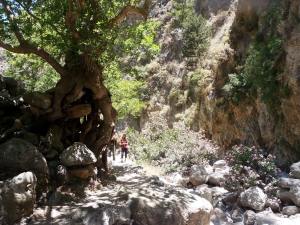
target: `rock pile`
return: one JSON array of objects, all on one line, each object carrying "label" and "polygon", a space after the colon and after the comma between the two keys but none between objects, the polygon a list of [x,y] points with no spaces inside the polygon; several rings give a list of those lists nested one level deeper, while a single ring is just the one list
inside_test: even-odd
[{"label": "rock pile", "polygon": [[[46,196],[53,185],[65,184],[71,180],[76,182],[76,179],[85,179],[89,177],[96,178],[98,171],[95,164],[97,160],[93,152],[87,148],[84,144],[78,142],[66,148],[62,142],[63,129],[53,123],[48,129],[45,135],[29,132],[29,130],[33,130],[32,125],[36,117],[52,111],[51,104],[52,106],[53,96],[47,93],[35,92],[26,93],[22,85],[12,78],[2,77],[0,74],[0,181],[0,220],[11,224],[19,220],[23,217],[31,213],[37,197]],[[74,110],[78,113],[82,111]],[[10,196],[11,200],[6,196]]]},{"label": "rock pile", "polygon": [[189,188],[190,193],[200,196],[208,200],[213,205],[214,209],[211,219],[212,224],[216,225],[227,224],[255,225],[264,224],[276,224],[280,225],[291,224],[291,225],[300,220],[300,163],[294,163],[290,168],[290,175],[285,174],[286,177],[280,177],[277,182],[279,189],[276,194],[279,198],[281,202],[275,202],[268,198],[266,194],[261,188],[254,186],[249,188],[242,193],[230,192],[221,187],[221,182],[225,180],[225,175],[229,174],[230,169],[224,160],[219,160],[212,166],[208,165],[202,166],[203,165],[192,166],[190,176],[186,178],[181,177],[180,174],[175,174],[166,178],[166,181],[175,184]]}]

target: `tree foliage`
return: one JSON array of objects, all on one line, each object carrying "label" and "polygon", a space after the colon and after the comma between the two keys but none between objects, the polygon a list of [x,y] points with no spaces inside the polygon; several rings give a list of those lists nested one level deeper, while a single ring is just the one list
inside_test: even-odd
[{"label": "tree foliage", "polygon": [[[77,141],[84,142],[95,154],[97,158],[102,153],[102,161],[106,166],[105,157],[106,153],[103,149],[109,142],[112,129],[118,113],[112,106],[110,91],[103,85],[106,78],[108,86],[117,88],[126,86],[118,74],[114,75],[105,69],[116,65],[125,70],[139,54],[139,49],[143,49],[143,54],[151,54],[158,50],[155,46],[150,48],[153,38],[153,31],[152,26],[144,22],[147,18],[151,0],[50,0],[46,1],[38,0],[0,0],[0,46],[10,52],[18,54],[30,54],[30,57],[24,58],[13,57],[14,66],[21,78],[23,72],[28,74],[31,80],[37,80],[41,81],[40,77],[46,78],[47,82],[38,84],[43,87],[47,83],[54,84],[57,78],[52,76],[55,72],[59,75],[59,79],[53,89],[47,90],[47,94],[54,96],[51,108],[45,115],[38,113],[36,121],[28,127],[29,130],[47,133],[47,127],[53,123],[61,128],[63,135],[62,140],[64,145],[68,146]],[[35,71],[46,74],[37,78]],[[54,69],[52,71],[44,67],[45,63]],[[21,117],[20,122],[24,123],[27,117]],[[34,89],[32,82],[28,82],[30,89]],[[113,84],[114,80],[121,84]],[[77,111],[83,108],[88,110]],[[77,112],[75,117],[72,112]],[[139,86],[134,84],[132,88]]]},{"label": "tree foliage", "polygon": [[[136,78],[135,74],[125,74],[121,72],[123,71],[117,67],[119,66],[115,64],[111,64],[106,70],[107,74],[105,74],[106,79],[105,84],[110,91],[112,95],[112,99],[113,105],[116,109],[118,113],[118,119],[122,119],[126,117],[126,116],[130,114],[135,117],[139,116],[140,110],[145,107],[145,103],[140,100],[140,93],[141,87],[145,82]],[[115,81],[118,80],[118,82]]]},{"label": "tree foliage", "polygon": [[[123,117],[124,112],[136,116],[141,106],[144,106],[137,97],[137,90],[141,82],[136,83],[135,81],[122,79],[121,72],[125,72],[130,73],[131,65],[140,57],[144,57],[149,58],[159,52],[159,45],[154,44],[154,30],[155,24],[152,22],[144,22],[138,18],[130,19],[113,26],[112,25],[121,9],[129,4],[138,6],[141,1],[74,1],[76,8],[75,13],[77,32],[70,33],[67,28],[73,25],[68,25],[67,16],[72,16],[68,11],[69,6],[68,1],[37,1],[33,2],[23,1],[5,1],[7,6],[9,6],[14,16],[15,23],[19,26],[25,40],[30,40],[36,46],[40,46],[48,52],[58,61],[62,62],[66,52],[75,50],[81,54],[87,54],[104,67],[105,79],[112,95],[118,90],[117,96],[113,97],[114,105],[120,113],[119,119]],[[25,84],[25,88],[30,91],[44,91],[55,86],[55,85],[60,78],[53,68],[42,59],[34,55],[17,55],[9,52],[7,56],[10,67],[5,73],[6,76],[13,77],[21,81]],[[1,24],[6,26],[2,30],[2,40],[9,44],[18,43],[15,37],[6,35],[13,32],[13,26],[4,16],[1,21]],[[132,86],[131,95],[127,93],[120,93],[128,89],[110,89],[110,87],[123,87],[125,82],[129,88]],[[77,13],[84,8],[85,15]],[[126,111],[123,105],[117,105],[120,103],[126,103]],[[5,14],[4,8],[0,10]],[[108,27],[111,27],[107,33]],[[75,45],[72,39],[75,40]]]},{"label": "tree foliage", "polygon": [[185,57],[198,56],[208,48],[209,44],[208,39],[210,36],[210,30],[206,28],[206,21],[202,16],[201,14],[197,14],[194,12],[190,12],[185,18],[182,24],[183,28],[183,34],[182,32],[183,37],[182,56]]},{"label": "tree foliage", "polygon": [[206,21],[200,13],[195,12],[194,8],[194,4],[192,1],[182,0],[173,0],[174,5],[174,9],[172,12],[175,18],[175,23],[174,25],[182,28],[182,41],[183,39],[182,48],[182,57],[196,57],[200,55],[204,51],[208,48],[209,44],[208,40],[211,35],[211,31],[206,27]]}]

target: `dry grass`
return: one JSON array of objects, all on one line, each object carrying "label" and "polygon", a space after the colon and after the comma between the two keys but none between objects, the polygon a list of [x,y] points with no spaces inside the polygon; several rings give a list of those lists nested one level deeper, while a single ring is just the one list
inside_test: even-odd
[{"label": "dry grass", "polygon": [[154,74],[159,73],[159,72],[161,69],[161,65],[156,61],[150,61],[152,62],[147,65],[146,66],[146,71],[150,74]]}]

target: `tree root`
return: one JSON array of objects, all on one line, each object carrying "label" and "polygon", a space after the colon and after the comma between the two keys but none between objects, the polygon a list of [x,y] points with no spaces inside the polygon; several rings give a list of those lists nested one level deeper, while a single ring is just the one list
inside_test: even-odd
[{"label": "tree root", "polygon": [[31,116],[31,114],[27,113],[15,120],[13,126],[9,129],[4,132],[0,137],[0,143],[2,143],[11,135],[15,132],[19,131],[21,130],[23,126],[22,123]]}]

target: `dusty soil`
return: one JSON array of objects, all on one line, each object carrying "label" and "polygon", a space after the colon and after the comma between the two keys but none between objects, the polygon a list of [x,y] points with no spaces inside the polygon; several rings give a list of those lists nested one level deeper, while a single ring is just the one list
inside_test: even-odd
[{"label": "dusty soil", "polygon": [[[37,224],[42,225],[54,224],[58,225],[62,224],[77,225],[83,224],[83,220],[86,215],[99,211],[103,207],[110,207],[114,209],[126,205],[127,198],[122,195],[122,189],[124,189],[139,187],[145,181],[144,170],[141,166],[137,166],[133,161],[129,159],[125,162],[121,162],[119,154],[114,162],[111,157],[109,160],[111,168],[110,179],[107,179],[100,183],[94,182],[83,190],[82,193],[76,196],[74,194],[62,189],[51,196],[47,205],[35,208],[33,214],[29,217],[23,219],[21,225],[29,224],[32,225]],[[116,176],[116,181],[113,180]]]}]

